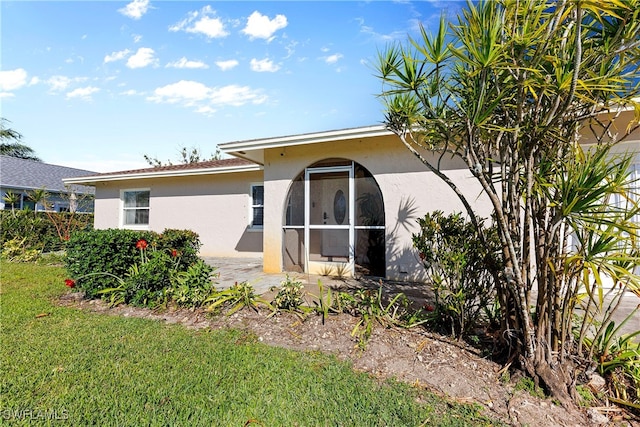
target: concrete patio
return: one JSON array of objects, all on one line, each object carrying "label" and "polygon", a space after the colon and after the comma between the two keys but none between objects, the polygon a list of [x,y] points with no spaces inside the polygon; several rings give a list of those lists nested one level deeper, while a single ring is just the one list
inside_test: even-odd
[{"label": "concrete patio", "polygon": [[364,278],[359,279],[349,278],[341,278],[292,272],[284,273],[267,273],[263,272],[262,258],[239,258],[205,257],[204,259],[208,264],[217,268],[218,277],[216,281],[219,288],[227,288],[237,283],[247,282],[252,285],[257,294],[267,294],[271,288],[280,286],[288,277],[292,281],[301,282],[307,293],[318,295],[318,280],[322,282],[323,286],[335,289],[350,289],[354,288],[378,286],[378,282],[374,279]]}]

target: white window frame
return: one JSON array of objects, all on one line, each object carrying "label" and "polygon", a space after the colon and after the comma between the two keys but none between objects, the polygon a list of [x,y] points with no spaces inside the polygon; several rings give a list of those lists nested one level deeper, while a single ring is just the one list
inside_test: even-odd
[{"label": "white window frame", "polygon": [[[150,219],[151,201],[151,188],[128,188],[126,189],[121,189],[120,192],[120,227],[125,229],[142,230],[148,230],[150,226],[150,223],[144,224],[125,224],[125,208],[125,193],[132,192],[142,192],[146,191],[149,192],[149,207],[145,208],[149,211],[149,217]],[[137,207],[132,209],[138,209]]]},{"label": "white window frame", "polygon": [[[265,197],[264,192],[264,182],[256,182],[250,184],[249,193],[249,208],[248,219],[249,225],[248,229],[256,231],[262,231],[264,227],[264,201]],[[255,187],[263,187],[263,199],[262,204],[254,204],[253,191]],[[254,211],[257,208],[262,208],[263,216],[263,225],[253,225]]]}]

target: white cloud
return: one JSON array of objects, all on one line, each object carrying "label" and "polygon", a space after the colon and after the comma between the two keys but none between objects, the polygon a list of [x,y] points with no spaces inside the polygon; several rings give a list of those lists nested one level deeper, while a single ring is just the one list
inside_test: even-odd
[{"label": "white cloud", "polygon": [[251,70],[257,72],[276,72],[281,68],[275,64],[271,60],[267,58],[260,60],[255,59],[251,59],[250,64]]},{"label": "white cloud", "polygon": [[131,52],[128,48],[124,50],[112,52],[111,54],[105,56],[104,59],[104,63],[114,62],[115,61],[122,60],[128,56]]},{"label": "white cloud", "polygon": [[290,57],[295,53],[295,49],[298,43],[297,41],[292,41],[287,45],[283,47],[287,50],[287,54],[285,58],[286,59]]},{"label": "white cloud", "polygon": [[209,106],[204,106],[197,108],[196,111],[198,113],[204,114],[208,116],[210,116],[214,114],[217,110]]},{"label": "white cloud", "polygon": [[124,8],[118,9],[118,12],[128,17],[133,19],[138,20],[148,11],[149,7],[149,0],[133,0],[131,3],[127,4]]},{"label": "white cloud", "polygon": [[79,88],[67,93],[66,96],[67,99],[78,98],[85,100],[91,100],[91,95],[99,91],[100,89],[96,87],[88,86],[89,87]]},{"label": "white cloud", "polygon": [[134,69],[138,68],[142,68],[146,67],[150,65],[157,65],[158,60],[154,56],[155,53],[153,49],[144,47],[138,49],[136,53],[129,57],[127,61],[127,67]]},{"label": "white cloud", "polygon": [[120,95],[129,96],[134,96],[139,94],[141,93],[133,89],[130,89],[122,92],[120,92]]},{"label": "white cloud", "polygon": [[19,69],[4,71],[0,71],[0,92],[11,91],[21,88],[27,84],[27,71],[21,68],[17,68]]},{"label": "white cloud", "polygon": [[198,11],[194,11],[189,13],[187,18],[169,27],[169,31],[175,32],[180,31],[184,31],[190,33],[202,34],[209,38],[223,38],[230,34],[225,29],[223,21],[219,18],[215,16],[216,12],[208,5]]},{"label": "white cloud", "polygon": [[224,25],[219,18],[211,18],[205,16],[195,23],[193,27],[186,30],[188,32],[197,33],[201,33],[205,35],[210,38],[217,38],[224,37],[229,34],[224,29]]},{"label": "white cloud", "polygon": [[54,92],[64,91],[73,81],[69,77],[63,76],[57,75],[59,76],[53,76],[46,80],[46,83],[50,86],[50,90]]},{"label": "white cloud", "polygon": [[219,61],[215,62],[216,66],[220,68],[220,70],[225,71],[235,68],[239,63],[237,60],[233,59],[231,60]]},{"label": "white cloud", "polygon": [[132,35],[134,43],[138,43],[142,40],[143,36],[138,34],[134,34]]},{"label": "white cloud", "polygon": [[223,87],[213,89],[210,97],[213,104],[224,105],[242,106],[248,103],[255,104],[263,104],[266,100],[266,96],[262,95],[259,91],[253,90],[246,86],[228,85]]},{"label": "white cloud", "polygon": [[[60,75],[55,75],[42,82],[49,86],[49,92],[54,93],[62,92],[66,90],[73,84],[81,83],[86,81],[89,79],[86,77],[78,77],[70,78],[66,76]],[[42,81],[38,78],[33,78],[29,85],[39,83]]]},{"label": "white cloud", "polygon": [[197,112],[210,115],[216,111],[216,106],[241,106],[247,104],[260,104],[266,101],[267,97],[258,90],[254,90],[247,86],[230,85],[219,87],[209,87],[200,82],[181,80],[181,81],[161,87],[155,89],[153,96],[146,98],[150,101],[158,103],[176,104],[188,107],[192,107]]},{"label": "white cloud", "polygon": [[191,69],[206,69],[210,67],[203,62],[199,61],[195,61],[189,60],[188,61],[186,57],[182,57],[180,60],[172,62],[167,64],[166,67],[184,69],[184,68]]},{"label": "white cloud", "polygon": [[193,105],[197,101],[205,100],[209,94],[210,90],[207,86],[199,82],[181,80],[181,81],[158,88],[154,90],[154,96],[148,98],[151,100],[160,103],[186,103],[186,105]]},{"label": "white cloud", "polygon": [[246,27],[241,31],[250,37],[250,39],[261,38],[270,41],[273,39],[273,34],[277,31],[284,28],[288,25],[287,19],[285,15],[276,15],[274,19],[270,20],[268,16],[264,15],[257,11],[255,11],[248,17]]},{"label": "white cloud", "polygon": [[339,54],[335,54],[324,57],[324,61],[328,64],[334,64],[338,62],[342,57],[343,59],[343,55],[338,53]]}]

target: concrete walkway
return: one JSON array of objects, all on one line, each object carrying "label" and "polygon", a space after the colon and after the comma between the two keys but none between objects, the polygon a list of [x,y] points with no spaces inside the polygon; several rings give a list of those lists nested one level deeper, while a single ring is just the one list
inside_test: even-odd
[{"label": "concrete walkway", "polygon": [[219,273],[216,286],[219,288],[228,288],[237,283],[247,282],[252,285],[257,294],[264,294],[269,292],[271,288],[280,286],[289,277],[290,280],[302,283],[307,293],[311,293],[317,295],[318,287],[318,280],[322,280],[323,286],[327,287],[343,289],[366,286],[365,282],[354,279],[339,279],[325,276],[313,275],[292,272],[284,273],[274,273],[272,274],[263,272],[263,262],[261,258],[237,258],[205,257],[204,259],[208,264],[217,268],[216,272]]}]

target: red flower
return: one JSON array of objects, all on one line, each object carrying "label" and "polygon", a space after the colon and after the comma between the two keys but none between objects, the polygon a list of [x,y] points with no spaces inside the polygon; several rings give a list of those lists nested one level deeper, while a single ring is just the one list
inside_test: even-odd
[{"label": "red flower", "polygon": [[137,249],[144,250],[147,248],[148,244],[146,240],[145,239],[141,239],[137,241],[136,246]]},{"label": "red flower", "polygon": [[435,307],[432,305],[428,304],[424,306],[424,308],[427,312],[431,312],[435,310]]},{"label": "red flower", "polygon": [[71,279],[65,279],[65,286],[69,287],[70,288],[74,288],[76,284],[75,280]]},{"label": "red flower", "polygon": [[171,249],[171,256],[174,258],[178,256],[178,251],[175,249]]}]

